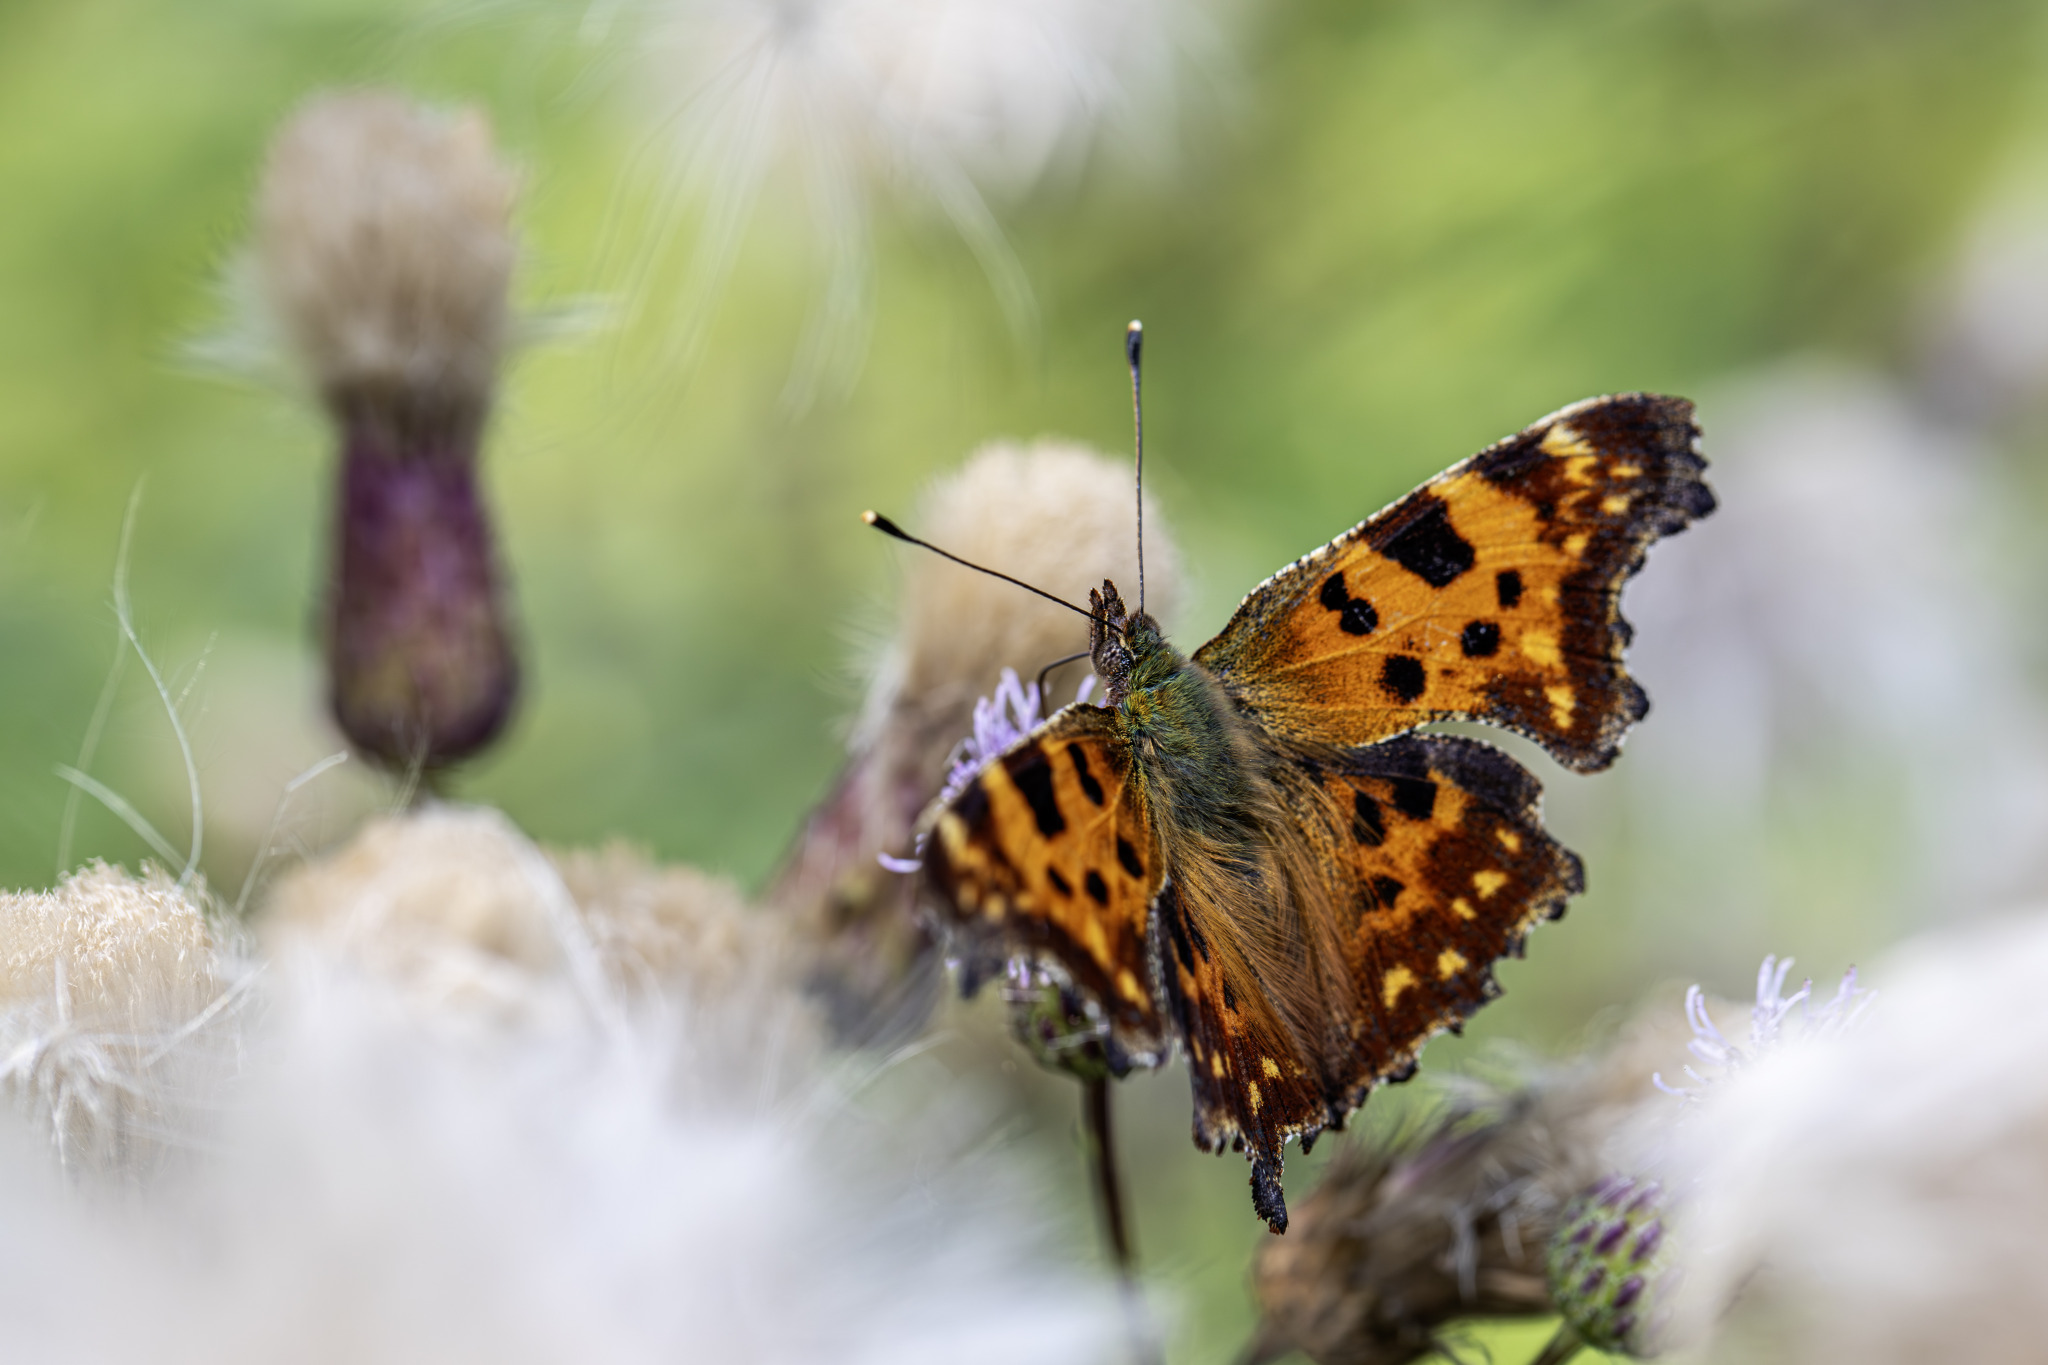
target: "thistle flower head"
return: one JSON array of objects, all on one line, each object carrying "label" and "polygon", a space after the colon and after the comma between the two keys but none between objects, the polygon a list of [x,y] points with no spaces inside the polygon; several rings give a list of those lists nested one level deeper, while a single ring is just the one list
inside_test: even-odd
[{"label": "thistle flower head", "polygon": [[265,298],[318,386],[339,429],[341,455],[325,621],[330,706],[340,727],[361,754],[408,776],[434,772],[485,747],[507,723],[517,696],[519,673],[489,519],[474,468],[503,340],[514,247],[508,221],[516,179],[496,158],[480,114],[437,114],[381,92],[317,98],[285,126],[272,147],[259,197],[256,253]]},{"label": "thistle flower head", "polygon": [[622,846],[548,855],[494,809],[439,805],[371,822],[345,846],[278,879],[266,904],[262,928],[274,950],[350,963],[397,987],[402,997],[437,1015],[508,1024],[544,1023],[564,1013],[610,1014],[659,990],[687,987],[698,999],[715,1000],[799,975],[786,925],[751,911],[731,882],[684,867],[662,867]]},{"label": "thistle flower head", "polygon": [[[868,1038],[917,1028],[936,996],[937,962],[932,942],[913,915],[911,830],[933,796],[1035,724],[1044,710],[1028,675],[1085,645],[1085,620],[1029,593],[921,552],[906,559],[896,628],[874,667],[863,708],[849,741],[849,761],[828,798],[816,809],[766,899],[804,922],[820,956],[814,979],[843,1035]],[[990,445],[932,490],[915,524],[928,539],[1057,594],[1077,601],[1106,575],[1136,582],[1135,514],[1129,465],[1062,442]],[[1148,602],[1155,611],[1170,611],[1179,597],[1179,558],[1150,500],[1145,511]],[[1066,692],[1073,673],[1054,673],[1046,686]]]},{"label": "thistle flower head", "polygon": [[[1713,1022],[1703,989],[1696,984],[1688,988],[1684,1009],[1693,1034],[1687,1048],[1707,1070],[1686,1066],[1686,1074],[1702,1088],[1751,1064],[1778,1047],[1805,1039],[1826,1037],[1852,1026],[1874,997],[1857,986],[1857,971],[1848,969],[1833,995],[1815,1004],[1811,978],[1788,997],[1783,991],[1794,960],[1767,955],[1758,970],[1755,1002],[1751,1010],[1748,1042],[1731,1041]],[[1651,1079],[1658,1088],[1689,1098],[1698,1098],[1698,1088],[1669,1085],[1658,1072]]]},{"label": "thistle flower head", "polygon": [[493,150],[489,127],[477,111],[435,112],[383,91],[324,95],[307,103],[281,130],[270,149],[257,204],[256,265],[266,306],[330,406],[350,419],[474,428],[487,408],[507,327],[507,292],[517,252],[508,223],[518,181]]},{"label": "thistle flower head", "polygon": [[1320,1184],[1293,1212],[1287,1236],[1264,1243],[1253,1264],[1252,1289],[1263,1319],[1242,1360],[1252,1365],[1298,1350],[1320,1365],[1399,1365],[1437,1353],[1454,1321],[1477,1316],[1534,1316],[1552,1311],[1544,1274],[1544,1252],[1564,1204],[1587,1177],[1575,1127],[1578,1082],[1552,1076],[1510,1092],[1471,1082],[1449,1093],[1416,1129],[1350,1142],[1327,1170]]}]

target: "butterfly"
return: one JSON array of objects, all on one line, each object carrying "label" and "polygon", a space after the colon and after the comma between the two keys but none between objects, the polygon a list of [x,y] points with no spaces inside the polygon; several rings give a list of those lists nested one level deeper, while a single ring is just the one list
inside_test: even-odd
[{"label": "butterfly", "polygon": [[1377,1085],[1411,1076],[1424,1043],[1499,994],[1491,966],[1584,887],[1580,861],[1542,829],[1537,780],[1505,752],[1474,740],[1418,731],[1438,721],[1482,721],[1530,737],[1572,771],[1604,770],[1649,703],[1622,665],[1631,630],[1618,611],[1622,583],[1642,566],[1648,545],[1714,510],[1689,401],[1641,393],[1591,399],[1561,410],[1457,465],[1259,584],[1217,636],[1185,656],[1108,581],[1089,595],[1089,649],[1105,703],[1068,705],[997,756],[921,818],[922,897],[960,966],[964,993],[1020,962],[1082,999],[1118,1074],[1184,1054],[1192,1083],[1196,1145],[1247,1154],[1254,1209],[1276,1234],[1286,1229],[1282,1147],[1339,1127]]}]

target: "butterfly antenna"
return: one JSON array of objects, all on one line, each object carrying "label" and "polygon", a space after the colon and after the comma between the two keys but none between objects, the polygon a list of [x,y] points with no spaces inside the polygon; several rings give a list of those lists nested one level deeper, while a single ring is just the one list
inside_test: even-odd
[{"label": "butterfly antenna", "polygon": [[1083,608],[1012,576],[966,560],[907,532],[888,518],[870,509],[862,514],[863,522],[896,539],[927,549],[954,563],[1010,583],[1069,609],[1093,621],[1101,622],[1101,618]]},{"label": "butterfly antenna", "polygon": [[1140,597],[1139,609],[1142,614],[1145,608],[1145,580],[1143,554],[1143,496],[1142,492],[1143,438],[1141,388],[1141,357],[1143,337],[1142,322],[1133,319],[1127,327],[1125,348],[1130,371],[1133,397],[1136,477],[1137,537],[1137,560]]}]

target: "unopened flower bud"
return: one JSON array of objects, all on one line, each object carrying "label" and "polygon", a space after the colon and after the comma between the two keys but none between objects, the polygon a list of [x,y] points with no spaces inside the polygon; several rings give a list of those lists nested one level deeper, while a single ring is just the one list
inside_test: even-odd
[{"label": "unopened flower bud", "polygon": [[504,336],[514,246],[508,223],[515,177],[497,158],[480,114],[436,114],[386,94],[327,96],[300,110],[273,143],[259,200],[257,258],[264,297],[339,428],[341,465],[324,620],[331,710],[357,749],[397,771],[435,770],[480,750],[503,729],[518,693],[518,666],[476,462]]},{"label": "unopened flower bud", "polygon": [[1615,1174],[1597,1183],[1566,1206],[1549,1243],[1547,1269],[1553,1303],[1587,1345],[1643,1359],[1657,1354],[1675,1272],[1670,1267],[1667,1200],[1660,1184]]}]

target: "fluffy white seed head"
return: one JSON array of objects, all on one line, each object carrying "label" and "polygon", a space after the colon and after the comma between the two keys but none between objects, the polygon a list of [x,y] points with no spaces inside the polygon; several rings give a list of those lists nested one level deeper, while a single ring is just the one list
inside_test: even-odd
[{"label": "fluffy white seed head", "polygon": [[581,1008],[609,1009],[658,987],[682,985],[715,995],[744,983],[757,986],[784,968],[783,924],[751,913],[733,883],[686,868],[659,866],[623,846],[547,855],[495,809],[436,806],[370,822],[347,845],[282,877],[271,892],[264,916],[265,941],[281,953],[303,950],[352,964],[398,986],[418,1007],[455,1017],[528,1024]]},{"label": "fluffy white seed head", "polygon": [[64,1166],[142,1175],[172,1149],[195,1136],[184,1110],[232,1059],[237,971],[202,910],[203,891],[188,893],[159,870],[139,879],[96,862],[47,892],[0,893],[0,1086],[49,1138]]},{"label": "fluffy white seed head", "polygon": [[2040,1255],[2040,1229],[2048,1220],[2048,1076],[2038,1062],[2048,1043],[2048,915],[2033,915],[1911,941],[1864,975],[1878,993],[1853,1026],[1792,1037],[1705,1088],[1665,1137],[1672,1186],[1687,1197],[1685,1326],[1693,1338],[1717,1332],[1712,1359],[1772,1362],[1939,1360],[1989,1365],[2037,1359],[2048,1328],[2048,1262]]},{"label": "fluffy white seed head", "polygon": [[271,145],[256,205],[256,267],[264,303],[310,376],[331,403],[368,397],[475,414],[488,400],[506,329],[508,287],[517,252],[508,222],[518,181],[494,151],[489,125],[478,111],[435,112],[383,91],[318,96],[294,115]]},{"label": "fluffy white seed head", "polygon": [[[432,810],[380,825],[286,891],[291,931],[260,978],[264,1008],[244,1021],[251,1062],[232,1092],[217,1091],[207,1141],[180,1179],[143,1186],[117,1212],[48,1177],[47,1162],[0,1137],[0,1303],[11,1357],[44,1361],[483,1361],[508,1362],[725,1360],[780,1365],[1111,1360],[1121,1342],[1114,1299],[1073,1269],[1076,1229],[1057,1226],[1039,1174],[989,1137],[994,1119],[935,1061],[847,1058],[823,1048],[800,993],[762,981],[730,886],[613,850],[546,857],[493,812]],[[96,976],[117,1006],[135,996],[121,981],[172,973],[179,955],[128,943],[197,945],[185,909],[126,885],[116,898],[147,931],[124,936],[66,915],[16,915],[7,949],[52,938],[79,962],[152,964]],[[559,997],[579,942],[647,970],[646,989],[616,1010],[533,1008],[515,1029],[478,1027],[461,980]],[[579,898],[570,921],[556,915],[563,885]]]}]

